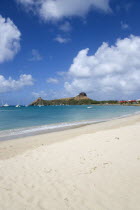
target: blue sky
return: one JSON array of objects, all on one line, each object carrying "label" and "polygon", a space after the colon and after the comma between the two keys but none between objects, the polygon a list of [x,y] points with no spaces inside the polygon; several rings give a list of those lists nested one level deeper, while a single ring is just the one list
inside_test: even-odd
[{"label": "blue sky", "polygon": [[1,0],[0,3],[0,93],[0,99],[11,104],[21,103],[26,105],[36,98],[40,96],[45,99],[49,99],[73,96],[77,95],[79,92],[84,91],[92,98],[96,100],[117,99],[136,99],[140,98],[140,86],[139,82],[140,70],[140,29],[139,25],[140,13],[140,2],[137,0],[80,0],[63,0],[41,0]]}]

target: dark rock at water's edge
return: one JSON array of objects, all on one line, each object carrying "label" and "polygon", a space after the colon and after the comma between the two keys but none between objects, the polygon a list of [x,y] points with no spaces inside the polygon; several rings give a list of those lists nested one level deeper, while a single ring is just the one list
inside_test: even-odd
[{"label": "dark rock at water's edge", "polygon": [[30,104],[28,105],[31,106],[40,106],[55,105],[82,105],[97,104],[98,102],[87,97],[87,94],[85,92],[81,92],[80,94],[75,97],[67,98],[58,99],[52,100],[44,100],[40,97],[36,100]]}]

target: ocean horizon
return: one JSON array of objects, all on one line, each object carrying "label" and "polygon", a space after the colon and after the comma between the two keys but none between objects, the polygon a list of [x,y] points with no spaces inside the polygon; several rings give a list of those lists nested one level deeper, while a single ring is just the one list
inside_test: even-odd
[{"label": "ocean horizon", "polygon": [[109,105],[101,105],[103,106],[97,105],[70,105],[68,106],[47,106],[37,107],[39,106],[33,107],[0,107],[0,140],[5,140],[23,136],[33,135],[46,132],[53,132],[53,131],[66,129],[79,126],[106,121],[117,118],[119,118],[140,113],[140,106],[131,106]]}]

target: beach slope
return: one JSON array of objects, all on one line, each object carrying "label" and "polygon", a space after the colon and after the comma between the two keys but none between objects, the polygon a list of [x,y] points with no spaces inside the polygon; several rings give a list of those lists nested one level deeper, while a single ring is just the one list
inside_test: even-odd
[{"label": "beach slope", "polygon": [[46,134],[9,141],[0,142],[0,203],[0,209],[5,210],[92,210],[140,210],[140,116],[130,117],[97,124],[50,134]]}]

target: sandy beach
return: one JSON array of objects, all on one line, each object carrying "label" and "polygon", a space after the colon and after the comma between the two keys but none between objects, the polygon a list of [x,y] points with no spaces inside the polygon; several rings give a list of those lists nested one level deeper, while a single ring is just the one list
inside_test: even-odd
[{"label": "sandy beach", "polygon": [[57,132],[28,137],[12,140],[0,142],[0,210],[140,210],[140,115],[136,115],[124,118],[110,121]]}]

